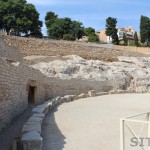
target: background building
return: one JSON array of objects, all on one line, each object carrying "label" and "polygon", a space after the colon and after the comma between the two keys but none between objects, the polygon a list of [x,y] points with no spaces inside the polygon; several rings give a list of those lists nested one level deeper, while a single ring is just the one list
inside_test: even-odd
[{"label": "background building", "polygon": [[[134,37],[135,29],[133,27],[129,26],[122,28],[121,27],[117,27],[118,31],[118,36],[120,43],[124,44],[123,43],[124,41],[123,40],[123,36],[125,32],[126,38],[127,36],[128,44],[129,44],[133,42],[134,42]],[[107,30],[104,29],[102,30],[101,30],[97,32],[96,32],[99,37],[99,38],[101,42],[112,43],[112,38],[106,35],[105,32]]]}]

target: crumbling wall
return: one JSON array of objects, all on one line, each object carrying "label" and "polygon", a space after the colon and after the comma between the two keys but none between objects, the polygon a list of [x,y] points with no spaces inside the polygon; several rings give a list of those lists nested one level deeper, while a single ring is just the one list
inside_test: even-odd
[{"label": "crumbling wall", "polygon": [[21,62],[23,59],[22,60],[23,56],[20,50],[15,46],[9,43],[6,44],[4,41],[6,35],[1,35],[0,33],[0,57],[6,58],[11,61],[17,61]]},{"label": "crumbling wall", "polygon": [[[122,52],[116,51],[111,56],[110,49],[101,48],[79,45],[77,43],[57,41],[54,40],[46,41],[39,39],[32,39],[13,37],[2,35],[0,38],[0,131],[4,127],[15,117],[24,111],[28,106],[28,100],[29,86],[36,86],[37,92],[36,99],[35,103],[40,103],[50,98],[59,96],[63,96],[73,94],[79,94],[88,92],[90,90],[95,90],[96,92],[109,91],[115,88],[124,89],[126,82],[125,80],[119,79],[111,81],[97,81],[77,79],[63,80],[56,78],[49,78],[43,74],[38,70],[31,68],[27,65],[26,65],[24,59],[23,61],[23,56],[34,55],[43,55],[47,56],[60,55],[69,55],[76,54],[88,59],[95,59],[108,60],[110,55],[112,58],[116,58],[116,56],[121,55]],[[133,54],[142,56],[141,54]]]},{"label": "crumbling wall", "polygon": [[105,82],[99,81],[94,81],[77,79],[69,80],[62,80],[55,78],[49,78],[43,75],[42,73],[19,62],[10,62],[9,60],[2,58],[0,58],[0,72],[1,70],[0,77],[0,130],[7,124],[15,117],[24,111],[28,106],[28,87],[30,83],[32,87],[33,86],[35,86],[31,84],[36,84],[37,89],[36,104],[57,96],[61,96],[73,94],[80,94],[84,92],[88,92],[90,90],[95,90],[96,92],[105,91],[109,91],[113,89],[115,86],[122,88],[125,83],[125,81],[109,81]]},{"label": "crumbling wall", "polygon": [[33,80],[37,81],[37,95],[36,102],[34,103],[39,103],[45,100],[45,92],[44,79],[42,75],[38,73],[38,71],[32,69],[18,62],[11,62],[6,59],[2,58],[0,58],[0,130],[14,118],[26,109],[28,105],[28,93],[27,84],[29,80]]}]

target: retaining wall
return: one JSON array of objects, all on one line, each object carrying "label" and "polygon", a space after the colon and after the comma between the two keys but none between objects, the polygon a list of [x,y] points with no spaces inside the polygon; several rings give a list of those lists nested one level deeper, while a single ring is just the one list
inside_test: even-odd
[{"label": "retaining wall", "polygon": [[[56,55],[69,55],[76,54],[82,56],[89,59],[97,59],[108,60],[110,56],[114,58],[119,55],[123,54],[123,52],[117,51],[115,50],[112,56],[111,55],[112,51],[110,54],[111,49],[100,48],[87,46],[71,42],[69,42],[50,40],[32,39],[25,38],[11,37],[10,36],[0,35],[0,130],[8,124],[14,118],[21,113],[28,107],[28,103],[29,91],[30,87],[36,87],[36,91],[35,104],[43,102],[48,99],[53,98],[57,96],[63,96],[65,95],[85,93],[90,90],[94,90],[97,92],[103,92],[103,91],[107,92],[115,88],[123,89],[127,89],[127,87],[125,79],[120,79],[109,81],[97,81],[76,79],[68,80],[62,80],[54,78],[49,78],[44,75],[39,71],[35,69],[29,67],[23,59],[23,56],[30,55],[49,55],[47,56]],[[134,54],[135,55],[142,55],[140,54]]]},{"label": "retaining wall", "polygon": [[80,80],[76,79],[68,80],[62,80],[55,78],[49,78],[45,76],[40,72],[39,71],[29,67],[22,63],[18,62],[13,62],[3,58],[0,58],[0,112],[0,130],[4,127],[15,117],[21,113],[27,108],[28,104],[29,86],[37,87],[36,88],[36,93],[35,104],[43,102],[49,98],[53,98],[57,96],[61,96],[73,94],[79,94],[83,92],[86,92],[90,90],[95,90],[96,92],[101,91],[109,91],[117,87],[121,89],[124,89],[126,82],[125,80],[111,81],[100,81]]}]

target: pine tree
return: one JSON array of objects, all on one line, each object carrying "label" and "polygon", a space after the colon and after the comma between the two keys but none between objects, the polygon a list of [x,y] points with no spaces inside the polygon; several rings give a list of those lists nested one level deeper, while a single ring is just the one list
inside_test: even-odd
[{"label": "pine tree", "polygon": [[116,18],[108,17],[106,20],[106,32],[105,30],[106,35],[111,37],[112,38],[112,42],[113,44],[117,44],[118,46],[119,42],[119,41],[117,33],[118,32],[116,28],[117,20]]},{"label": "pine tree", "polygon": [[139,45],[138,40],[138,36],[136,31],[134,34],[134,38],[135,44],[138,48],[138,43]]},{"label": "pine tree", "polygon": [[147,42],[147,44],[150,40],[150,18],[149,18],[145,16],[141,16],[140,23],[140,30],[141,42],[143,43]]}]

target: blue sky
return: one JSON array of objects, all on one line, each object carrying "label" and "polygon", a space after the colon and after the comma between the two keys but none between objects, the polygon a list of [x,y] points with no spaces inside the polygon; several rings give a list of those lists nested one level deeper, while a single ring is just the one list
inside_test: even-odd
[{"label": "blue sky", "polygon": [[[46,12],[51,11],[55,12],[60,17],[69,17],[73,19],[74,20],[81,21],[85,27],[92,27],[96,29],[97,30],[103,29],[105,28],[106,18],[109,17],[113,17],[117,18],[119,27],[130,26],[128,25],[133,26],[139,33],[140,16],[143,15],[150,17],[150,9],[149,11],[150,5],[149,0],[27,0],[27,2],[32,3],[36,6],[37,9],[40,14],[40,18],[43,22]],[[46,33],[46,29],[45,24],[42,30],[44,34]]]}]

